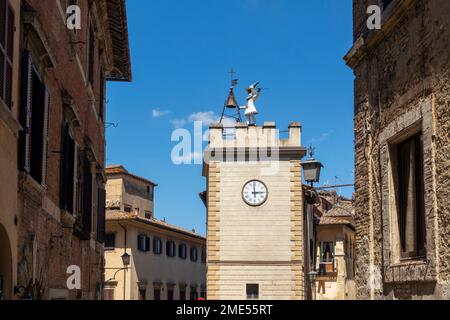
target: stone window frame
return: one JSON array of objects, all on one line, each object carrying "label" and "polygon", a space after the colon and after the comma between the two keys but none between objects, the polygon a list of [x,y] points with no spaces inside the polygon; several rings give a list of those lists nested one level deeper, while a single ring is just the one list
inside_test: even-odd
[{"label": "stone window frame", "polygon": [[[384,271],[385,283],[403,282],[436,281],[436,260],[435,246],[437,233],[435,222],[437,211],[436,202],[434,201],[435,193],[434,177],[432,169],[433,157],[433,121],[432,98],[428,97],[418,102],[410,109],[393,120],[381,133],[379,138],[380,150],[381,174],[382,219]],[[398,143],[422,131],[424,163],[424,189],[426,236],[426,247],[427,255],[426,259],[401,259],[397,215],[396,188],[393,181],[395,154],[393,147]]]}]

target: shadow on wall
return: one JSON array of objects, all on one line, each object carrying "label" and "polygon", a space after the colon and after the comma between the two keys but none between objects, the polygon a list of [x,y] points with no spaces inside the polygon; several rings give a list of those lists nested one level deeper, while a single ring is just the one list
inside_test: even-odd
[{"label": "shadow on wall", "polygon": [[5,299],[11,299],[12,289],[12,254],[10,242],[5,228],[0,224],[0,300]]}]

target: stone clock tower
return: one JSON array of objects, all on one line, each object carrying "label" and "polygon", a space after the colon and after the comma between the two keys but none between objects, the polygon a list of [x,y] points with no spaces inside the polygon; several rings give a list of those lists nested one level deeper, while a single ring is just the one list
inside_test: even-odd
[{"label": "stone clock tower", "polygon": [[301,127],[299,123],[292,123],[289,127],[289,139],[280,139],[275,123],[266,123],[262,126],[250,126],[238,122],[231,137],[229,128],[225,129],[219,124],[210,126],[210,142],[205,154],[203,173],[207,180],[206,204],[207,208],[207,291],[209,300],[244,299],[278,300],[276,299],[299,300],[304,299],[303,205],[301,169],[301,159],[306,155],[306,149],[301,146]]}]

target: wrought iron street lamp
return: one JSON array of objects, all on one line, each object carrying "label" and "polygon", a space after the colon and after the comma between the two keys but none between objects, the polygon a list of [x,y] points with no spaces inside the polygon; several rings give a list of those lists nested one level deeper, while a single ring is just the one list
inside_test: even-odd
[{"label": "wrought iron street lamp", "polygon": [[309,151],[310,155],[310,159],[307,160],[302,163],[303,170],[304,174],[304,178],[306,182],[308,182],[312,187],[314,183],[316,183],[320,181],[320,176],[321,170],[323,166],[321,162],[313,158],[314,154],[314,150],[311,146]]},{"label": "wrought iron street lamp", "polygon": [[307,240],[307,252],[313,252],[312,256],[308,256],[308,266],[308,270],[312,270],[308,273],[309,277],[310,288],[312,295],[311,299],[316,300],[316,277],[317,275],[315,263],[315,252],[316,244],[315,231],[314,206],[317,202],[319,197],[314,188],[314,183],[318,183],[320,180],[320,174],[323,167],[322,163],[315,159],[314,158],[314,150],[312,146],[309,149],[309,154],[310,158],[302,163],[305,181],[311,185],[311,189],[305,191],[305,197],[307,206],[306,221],[307,229],[306,227]]},{"label": "wrought iron street lamp", "polygon": [[130,264],[130,256],[129,254],[125,252],[122,256],[121,256],[124,267],[128,267]]}]

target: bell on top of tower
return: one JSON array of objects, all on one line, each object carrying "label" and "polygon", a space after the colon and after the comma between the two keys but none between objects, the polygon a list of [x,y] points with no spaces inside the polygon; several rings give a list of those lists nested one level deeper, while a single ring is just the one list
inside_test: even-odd
[{"label": "bell on top of tower", "polygon": [[226,118],[230,118],[235,120],[238,122],[242,122],[242,116],[241,118],[240,108],[235,96],[234,91],[235,86],[238,84],[238,80],[233,78],[234,70],[230,71],[230,72],[232,76],[231,85],[229,93],[226,101],[225,102],[220,120],[220,123],[223,123],[225,117]]},{"label": "bell on top of tower", "polygon": [[234,94],[234,87],[231,87],[230,90],[226,103],[225,107],[230,109],[237,108],[239,107]]}]

